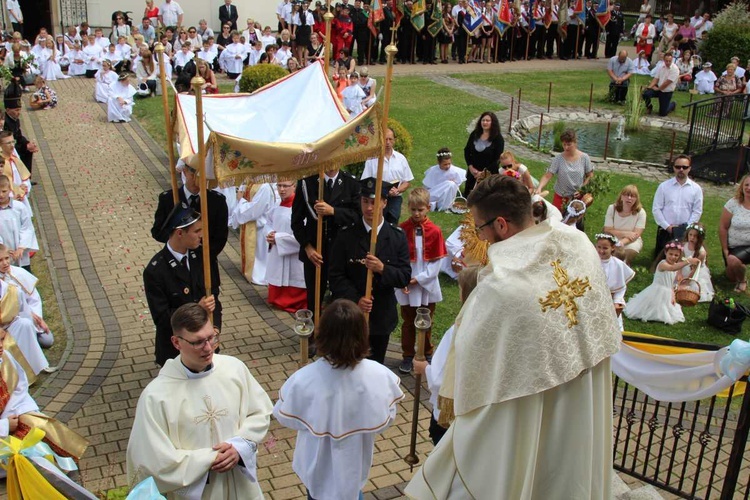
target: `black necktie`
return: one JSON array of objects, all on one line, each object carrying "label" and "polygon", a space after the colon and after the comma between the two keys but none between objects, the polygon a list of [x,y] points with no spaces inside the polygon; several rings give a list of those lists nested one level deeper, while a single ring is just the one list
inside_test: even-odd
[{"label": "black necktie", "polygon": [[324,198],[329,199],[332,193],[333,185],[333,179],[328,179],[326,182],[324,197]]},{"label": "black necktie", "polygon": [[200,204],[199,201],[200,201],[198,195],[190,195],[188,204],[189,202],[190,207],[194,209],[194,210],[198,210]]},{"label": "black necktie", "polygon": [[188,264],[187,266],[188,258],[186,254],[185,256],[183,256],[180,262],[181,265],[184,269],[188,269]]},{"label": "black necktie", "polygon": [[302,26],[306,26],[306,10],[305,12],[304,10],[300,12],[300,25]]}]

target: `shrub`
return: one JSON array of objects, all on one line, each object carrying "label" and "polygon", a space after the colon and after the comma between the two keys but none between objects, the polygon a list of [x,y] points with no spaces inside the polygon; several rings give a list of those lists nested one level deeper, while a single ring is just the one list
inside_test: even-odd
[{"label": "shrub", "polygon": [[746,0],[735,0],[717,14],[713,19],[714,27],[733,26],[742,26],[746,27],[750,26],[750,13],[748,3]]},{"label": "shrub", "polygon": [[288,71],[275,64],[258,64],[258,65],[247,67],[242,73],[240,81],[240,92],[245,92],[250,93],[289,74]]},{"label": "shrub", "polygon": [[564,120],[560,120],[553,123],[553,151],[562,152],[563,150],[562,142],[560,138],[561,135],[567,128],[566,124]]},{"label": "shrub", "polygon": [[746,0],[737,0],[729,5],[718,14],[714,20],[714,28],[708,33],[708,37],[703,42],[700,47],[703,60],[712,62],[714,66],[714,71],[717,75],[723,72],[725,65],[729,63],[732,56],[738,56],[743,64],[750,56],[750,12],[748,12],[748,4]]},{"label": "shrub", "polygon": [[[395,139],[394,149],[404,155],[408,161],[413,148],[413,140],[412,136],[402,124],[393,118],[389,117],[388,122],[388,127],[394,131]],[[361,176],[364,169],[364,161],[345,166],[344,169],[359,179]]]},{"label": "shrub", "polygon": [[627,93],[625,108],[625,128],[627,131],[634,132],[640,130],[641,120],[645,112],[645,105],[642,99],[639,83],[636,77],[631,82],[628,94]]}]

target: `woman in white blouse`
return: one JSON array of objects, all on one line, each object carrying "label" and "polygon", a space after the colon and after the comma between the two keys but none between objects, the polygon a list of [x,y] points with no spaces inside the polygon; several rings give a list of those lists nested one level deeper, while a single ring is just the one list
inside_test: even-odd
[{"label": "woman in white blouse", "polygon": [[614,254],[629,264],[642,249],[643,243],[641,236],[646,226],[646,213],[641,204],[639,193],[636,185],[627,185],[621,191],[615,203],[609,206],[605,216],[604,231],[617,237],[619,242]]}]

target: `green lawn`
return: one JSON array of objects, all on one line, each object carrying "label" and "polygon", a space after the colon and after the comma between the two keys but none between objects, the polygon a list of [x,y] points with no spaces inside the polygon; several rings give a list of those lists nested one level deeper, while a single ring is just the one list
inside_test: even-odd
[{"label": "green lawn", "polygon": [[[602,71],[587,70],[583,71],[556,71],[553,80],[550,79],[550,74],[542,72],[522,73],[504,73],[501,78],[493,74],[460,74],[451,76],[476,84],[496,89],[517,97],[519,88],[521,88],[522,108],[524,102],[529,102],[546,108],[550,81],[552,82],[551,107],[579,107],[588,108],[591,86],[593,82],[593,108],[609,110],[624,110],[623,106],[613,104],[607,101],[608,90],[610,80],[607,74],[605,63],[602,62]],[[686,109],[682,106],[689,103],[691,94],[687,92],[674,92],[673,99],[678,105],[672,116],[687,119]],[[645,76],[633,75],[630,91],[649,84],[651,79]],[[693,101],[707,97],[705,96],[693,95]]]},{"label": "green lawn", "polygon": [[[442,147],[449,147],[454,153],[455,164],[463,167],[463,149],[468,135],[467,126],[484,110],[499,110],[497,105],[462,92],[441,86],[420,77],[399,77],[394,79],[391,108],[391,116],[401,122],[413,135],[414,149],[409,160],[416,180],[415,185],[419,185],[426,169],[435,164],[435,152]],[[628,298],[651,283],[652,276],[648,271],[656,228],[649,211],[657,185],[639,178],[613,174],[609,194],[596,201],[587,214],[587,233],[591,237],[601,230],[607,206],[612,203],[623,186],[632,183],[638,186],[650,221],[644,234],[645,250],[634,263],[638,273],[629,286]],[[634,322],[626,319],[625,326],[627,330],[724,345],[733,339],[705,325],[708,305],[700,305],[691,309],[685,309],[686,323],[668,326],[662,324]],[[495,76],[477,75],[455,75],[459,78],[511,92],[523,83],[526,97],[546,106],[547,80],[537,73],[521,74],[505,74],[501,80]],[[704,222],[709,229],[706,245],[709,253],[709,265],[717,290],[731,290],[732,286],[725,279],[719,244],[715,230],[725,200],[708,197],[704,201]],[[580,82],[583,75],[601,83],[603,93],[607,80],[606,73],[580,72],[560,72],[555,79],[557,105],[588,106],[588,88],[581,90]],[[444,276],[440,276],[444,300],[436,308],[433,338],[437,340],[452,323],[460,307],[456,283]],[[151,98],[136,104],[135,112],[144,127],[163,143],[164,137],[161,101]],[[446,238],[458,226],[461,216],[435,212],[431,217],[442,229]],[[548,165],[522,159],[537,179],[542,175]],[[393,336],[400,336],[398,328]]]}]

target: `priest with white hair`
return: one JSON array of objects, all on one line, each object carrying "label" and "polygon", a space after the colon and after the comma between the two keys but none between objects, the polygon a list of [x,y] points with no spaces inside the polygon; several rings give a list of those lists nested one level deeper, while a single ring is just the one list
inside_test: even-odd
[{"label": "priest with white hair", "polygon": [[423,499],[611,499],[612,466],[612,385],[609,358],[619,350],[620,335],[610,295],[596,251],[585,235],[574,228],[546,220],[536,225],[531,213],[531,197],[526,187],[511,176],[495,175],[478,184],[467,200],[481,238],[489,240],[488,265],[480,271],[477,287],[468,297],[455,322],[455,334],[438,400],[441,424],[450,428],[407,486],[406,493],[410,498]]}]

